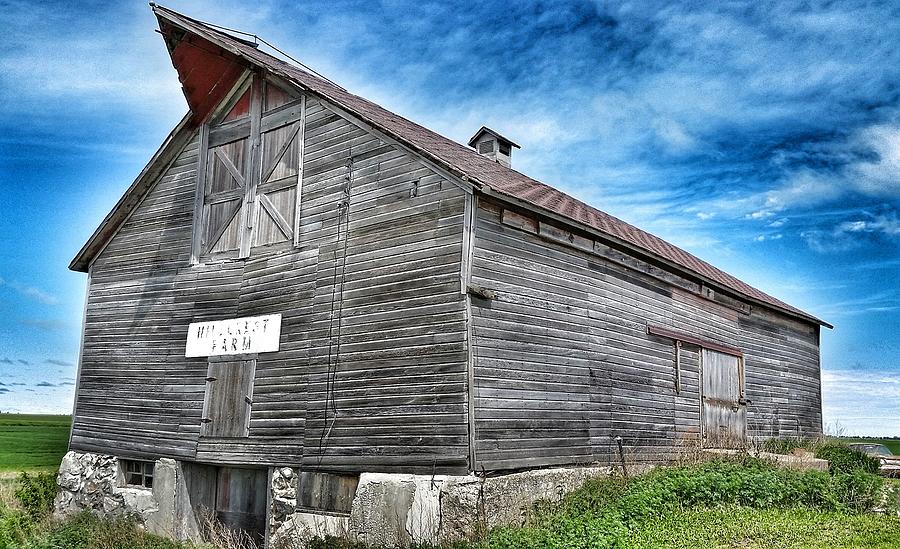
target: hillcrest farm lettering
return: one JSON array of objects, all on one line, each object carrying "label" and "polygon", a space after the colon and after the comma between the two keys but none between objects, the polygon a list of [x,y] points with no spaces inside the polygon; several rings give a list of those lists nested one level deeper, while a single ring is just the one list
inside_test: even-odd
[{"label": "hillcrest farm lettering", "polygon": [[191,323],[188,330],[185,357],[193,357],[218,356],[279,351],[279,346],[282,314],[269,315],[212,321]]}]

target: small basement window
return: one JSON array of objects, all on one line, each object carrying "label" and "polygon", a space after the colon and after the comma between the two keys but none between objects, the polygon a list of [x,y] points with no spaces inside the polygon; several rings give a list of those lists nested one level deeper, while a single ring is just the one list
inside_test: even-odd
[{"label": "small basement window", "polygon": [[359,475],[350,475],[310,472],[301,472],[298,479],[297,502],[298,508],[315,511],[345,515],[350,513],[359,480]]},{"label": "small basement window", "polygon": [[150,461],[132,460],[121,459],[120,462],[120,467],[125,485],[147,488],[153,488],[153,477],[155,462]]}]

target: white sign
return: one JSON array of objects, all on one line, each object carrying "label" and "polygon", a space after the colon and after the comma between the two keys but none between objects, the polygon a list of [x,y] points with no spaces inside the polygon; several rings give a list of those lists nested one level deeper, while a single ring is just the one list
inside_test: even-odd
[{"label": "white sign", "polygon": [[212,321],[190,323],[188,331],[185,357],[194,357],[217,356],[279,351],[281,325],[281,314],[269,315]]}]

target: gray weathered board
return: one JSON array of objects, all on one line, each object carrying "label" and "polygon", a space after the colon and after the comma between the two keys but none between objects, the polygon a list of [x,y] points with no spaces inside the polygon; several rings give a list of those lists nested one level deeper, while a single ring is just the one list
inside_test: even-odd
[{"label": "gray weathered board", "polygon": [[[199,130],[181,151],[91,265],[82,361],[71,447],[134,457],[173,457],[219,464],[297,465],[308,471],[465,472],[611,460],[615,435],[638,457],[660,460],[679,444],[701,436],[700,347],[684,343],[679,356],[681,392],[676,392],[674,341],[647,333],[647,324],[668,327],[741,349],[744,354],[747,436],[812,435],[821,432],[818,327],[722,294],[704,297],[700,281],[635,258],[610,243],[480,195],[476,204],[462,184],[322,99],[287,97],[275,120],[265,99],[257,99],[261,119],[272,126],[246,127],[246,138],[259,134],[264,166],[254,194],[242,194],[253,179],[235,146],[212,159],[206,150],[199,175],[200,148],[224,146],[244,137],[243,122],[225,121],[230,132]],[[256,355],[248,403],[220,431],[204,426],[204,400],[216,363],[204,358],[184,358],[188,323],[276,313],[283,314],[280,351]],[[250,210],[242,218],[211,210],[230,201]],[[248,221],[266,226],[240,237]],[[195,218],[208,237],[195,238]],[[469,284],[482,289],[467,295]]]}]

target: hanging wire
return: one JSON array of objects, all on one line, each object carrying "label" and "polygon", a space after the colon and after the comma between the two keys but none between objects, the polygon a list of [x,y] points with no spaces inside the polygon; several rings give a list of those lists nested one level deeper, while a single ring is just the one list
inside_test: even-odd
[{"label": "hanging wire", "polygon": [[[323,426],[319,441],[318,456],[317,461],[320,466],[324,456],[324,450],[339,413],[336,404],[335,393],[336,379],[341,357],[340,352],[342,332],[342,318],[344,287],[346,278],[346,264],[349,235],[349,218],[350,198],[353,174],[352,147],[351,158],[347,164],[347,173],[345,177],[344,196],[342,200],[338,205],[339,211],[337,223],[336,247],[333,251],[331,310],[328,334],[328,362],[326,372],[325,398],[323,404]],[[342,247],[340,274],[338,281],[338,245]],[[335,315],[337,318],[337,330],[335,335]],[[329,424],[329,410],[331,414],[331,419]],[[340,283],[340,291],[336,289]]]},{"label": "hanging wire", "polygon": [[255,34],[203,21],[198,20],[200,23],[218,30],[229,32],[251,37],[257,46],[261,43],[267,46],[295,63],[310,73],[318,77],[343,90],[343,88],[323,75],[279,48]]}]

